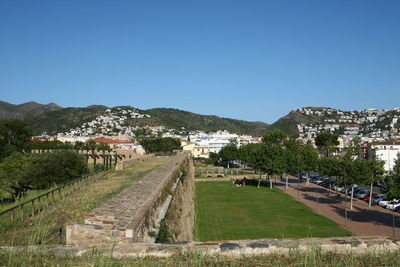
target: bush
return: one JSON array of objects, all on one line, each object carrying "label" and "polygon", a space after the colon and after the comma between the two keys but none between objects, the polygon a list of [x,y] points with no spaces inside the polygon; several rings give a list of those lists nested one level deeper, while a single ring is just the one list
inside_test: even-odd
[{"label": "bush", "polygon": [[167,224],[165,220],[166,219],[162,219],[160,223],[160,226],[159,233],[155,242],[158,243],[167,243],[171,241],[171,234],[169,231],[168,225]]},{"label": "bush", "polygon": [[5,159],[0,165],[0,186],[2,190],[11,193],[15,201],[19,200],[25,191],[32,189],[37,190],[43,190],[57,184],[64,184],[84,174],[88,173],[88,170],[84,156],[80,155],[72,150],[61,150],[59,151],[45,153],[38,155],[15,153]]},{"label": "bush", "polygon": [[61,150],[59,151],[46,153],[38,155],[35,157],[32,163],[31,173],[35,178],[34,185],[35,189],[45,189],[50,187],[56,184],[64,184],[84,174],[88,174],[88,168],[84,156],[79,154],[74,151],[70,150]]},{"label": "bush", "polygon": [[177,150],[181,148],[180,141],[176,139],[168,137],[166,138],[149,138],[143,139],[140,143],[144,148],[147,153],[164,152],[172,152],[173,150]]}]

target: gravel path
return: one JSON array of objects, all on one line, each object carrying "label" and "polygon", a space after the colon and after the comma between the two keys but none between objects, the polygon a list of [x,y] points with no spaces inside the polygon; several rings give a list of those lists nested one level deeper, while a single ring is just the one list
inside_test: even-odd
[{"label": "gravel path", "polygon": [[[293,197],[302,202],[311,208],[316,212],[329,218],[356,235],[365,236],[377,235],[390,237],[394,239],[400,239],[400,214],[396,212],[392,212],[379,206],[368,207],[368,202],[354,198],[353,203],[353,209],[349,210],[350,204],[350,197],[347,197],[346,205],[347,207],[347,222],[345,219],[345,195],[334,192],[310,182],[307,186],[304,181],[299,183],[297,177],[290,177],[287,190],[285,187],[285,179],[277,181],[274,185]],[[396,223],[393,229],[393,220]]]}]

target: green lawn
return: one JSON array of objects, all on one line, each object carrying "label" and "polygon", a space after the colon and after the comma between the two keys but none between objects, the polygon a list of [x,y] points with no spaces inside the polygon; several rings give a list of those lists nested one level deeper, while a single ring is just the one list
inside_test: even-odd
[{"label": "green lawn", "polygon": [[265,187],[248,186],[244,187],[233,187],[231,182],[217,181],[219,182],[196,182],[196,240],[200,241],[223,240],[253,239],[262,238],[293,238],[316,237],[328,237],[351,236],[352,234],[324,216],[318,215],[305,205],[276,188],[272,189]]}]

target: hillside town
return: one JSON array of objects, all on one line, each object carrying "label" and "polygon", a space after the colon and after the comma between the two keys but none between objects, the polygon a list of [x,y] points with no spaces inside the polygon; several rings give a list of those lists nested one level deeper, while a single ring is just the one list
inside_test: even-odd
[{"label": "hillside town", "polygon": [[359,136],[366,142],[392,140],[400,139],[399,129],[400,125],[399,121],[400,115],[400,108],[396,108],[388,110],[369,109],[358,111],[352,111],[348,112],[329,108],[302,108],[294,111],[311,118],[314,123],[303,123],[297,124],[298,133],[300,138],[307,139],[314,138],[319,133],[327,131],[338,134],[342,137],[345,142],[350,140],[357,136]]},{"label": "hillside town", "polygon": [[[225,146],[232,143],[238,147],[252,143],[259,143],[263,139],[259,136],[241,135],[222,130],[216,132],[188,131],[183,127],[179,130],[175,129],[169,129],[164,126],[151,126],[147,125],[139,126],[131,120],[143,120],[152,117],[131,107],[106,108],[103,113],[91,121],[84,123],[80,126],[50,138],[64,142],[74,143],[78,141],[85,142],[92,140],[98,143],[106,143],[111,144],[113,150],[131,150],[136,153],[145,154],[144,148],[138,143],[138,129],[150,136],[170,137],[179,139],[183,150],[191,151],[194,157],[203,158],[208,158],[211,153],[217,153]],[[300,114],[313,123],[297,123],[298,138],[304,142],[310,141],[314,144],[316,136],[323,132],[330,132],[338,135],[339,147],[339,152],[344,150],[356,136],[360,138],[364,158],[376,157],[385,161],[385,170],[390,171],[394,165],[394,161],[400,149],[400,138],[399,129],[400,107],[388,110],[369,109],[358,111],[342,111],[330,108],[320,108],[311,107],[303,108],[292,111]],[[35,138],[39,140],[40,136]]]}]

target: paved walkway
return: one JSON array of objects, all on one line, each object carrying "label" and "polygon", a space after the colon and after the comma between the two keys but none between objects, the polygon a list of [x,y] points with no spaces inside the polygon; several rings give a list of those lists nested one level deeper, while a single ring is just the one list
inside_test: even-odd
[{"label": "paved walkway", "polygon": [[[349,210],[350,204],[350,196],[345,203],[345,194],[340,194],[309,182],[307,186],[305,182],[299,183],[297,177],[289,177],[289,186],[286,190],[285,183],[285,179],[278,181],[275,185],[283,191],[300,201],[304,203],[316,212],[329,218],[355,234],[364,236],[373,235],[387,236],[396,239],[400,239],[400,214],[396,212],[392,212],[379,206],[368,207],[368,202],[354,198],[353,203],[353,209]],[[347,207],[347,221],[345,218],[345,204]],[[393,229],[393,223],[395,223],[395,227]]]}]

